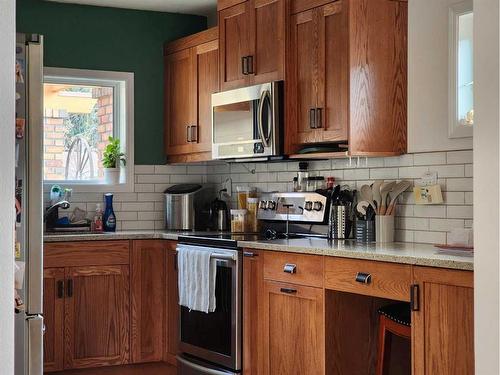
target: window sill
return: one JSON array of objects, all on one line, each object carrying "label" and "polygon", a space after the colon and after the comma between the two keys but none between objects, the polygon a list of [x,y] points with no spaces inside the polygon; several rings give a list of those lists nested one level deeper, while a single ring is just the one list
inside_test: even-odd
[{"label": "window sill", "polygon": [[60,185],[63,189],[65,188],[72,189],[73,193],[100,193],[98,192],[107,193],[107,192],[114,193],[125,193],[134,192],[134,181],[112,185],[104,183],[101,184],[97,183],[79,183],[60,181],[44,181],[43,185],[44,193],[48,193],[53,185]]}]

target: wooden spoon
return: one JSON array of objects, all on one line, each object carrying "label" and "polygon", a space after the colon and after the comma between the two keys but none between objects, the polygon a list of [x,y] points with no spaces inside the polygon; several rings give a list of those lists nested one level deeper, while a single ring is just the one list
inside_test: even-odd
[{"label": "wooden spoon", "polygon": [[387,204],[387,197],[389,193],[393,188],[396,183],[395,181],[390,181],[392,182],[385,182],[381,185],[380,189],[381,199],[381,203],[379,211],[378,210],[379,215],[384,215],[386,214]]},{"label": "wooden spoon", "polygon": [[375,180],[372,186],[373,198],[373,199],[376,203],[376,207],[377,207],[376,212],[378,215],[381,204],[381,199],[382,199],[380,190],[381,186],[384,182],[384,180]]},{"label": "wooden spoon", "polygon": [[361,185],[360,193],[361,199],[366,201],[369,202],[369,203],[376,212],[376,207],[373,200],[373,193],[372,188],[368,185],[363,185],[362,187]]},{"label": "wooden spoon", "polygon": [[390,200],[391,198],[386,214],[389,215],[393,215],[395,212],[395,207],[397,199],[401,194],[409,188],[412,184],[410,181],[407,181],[403,180],[395,185],[389,195],[390,195]]}]

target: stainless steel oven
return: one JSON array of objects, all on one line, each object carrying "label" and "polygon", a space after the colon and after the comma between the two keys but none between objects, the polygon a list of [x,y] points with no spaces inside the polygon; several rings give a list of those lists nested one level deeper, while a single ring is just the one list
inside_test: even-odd
[{"label": "stainless steel oven", "polygon": [[180,341],[179,348],[181,353],[178,358],[178,373],[183,375],[214,374],[236,374],[241,372],[242,322],[242,282],[241,275],[242,269],[241,250],[236,249],[235,242],[228,241],[231,246],[226,243],[199,245],[191,243],[187,239],[187,243],[181,240],[178,246],[188,245],[213,251],[212,257],[217,263],[216,286],[215,290],[216,298],[216,310],[211,313],[207,313],[190,310],[180,305],[180,328],[179,337]]},{"label": "stainless steel oven", "polygon": [[212,154],[214,159],[263,158],[267,158],[281,155],[283,151],[282,129],[283,113],[283,82],[278,81],[269,83],[212,94]]}]

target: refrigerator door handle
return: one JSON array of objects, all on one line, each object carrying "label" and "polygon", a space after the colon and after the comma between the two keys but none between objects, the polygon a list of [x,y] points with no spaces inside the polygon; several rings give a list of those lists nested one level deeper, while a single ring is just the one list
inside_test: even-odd
[{"label": "refrigerator door handle", "polygon": [[43,375],[43,335],[44,331],[43,316],[41,315],[31,315],[26,318],[27,323],[28,327],[28,354],[27,358],[28,362],[27,367],[28,370],[27,375]]},{"label": "refrigerator door handle", "polygon": [[26,47],[27,61],[30,67],[27,73],[27,97],[28,101],[27,136],[26,141],[27,145],[27,181],[25,185],[27,189],[26,195],[27,199],[26,206],[27,239],[25,252],[27,265],[27,287],[26,310],[28,315],[42,314],[43,310],[42,288],[43,282],[43,193],[42,189],[43,177],[41,156],[43,155],[43,98],[41,94],[43,90],[43,52],[42,43],[43,37],[40,36],[37,42],[28,42]]}]

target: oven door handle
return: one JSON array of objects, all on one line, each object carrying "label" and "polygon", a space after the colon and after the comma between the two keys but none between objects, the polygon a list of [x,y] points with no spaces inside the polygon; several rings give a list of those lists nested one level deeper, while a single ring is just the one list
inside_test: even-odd
[{"label": "oven door handle", "polygon": [[[215,253],[212,253],[210,257],[211,259],[227,261],[232,261],[236,260],[235,257],[235,255],[231,254],[218,253],[214,252]],[[178,251],[180,250],[176,250],[176,253],[180,252]]]},{"label": "oven door handle", "polygon": [[270,146],[269,142],[271,135],[272,128],[272,124],[268,124],[268,130],[267,134],[264,134],[263,123],[263,115],[264,111],[263,111],[266,100],[270,100],[270,94],[269,90],[266,90],[262,92],[259,103],[258,112],[258,117],[257,119],[259,132],[261,140],[264,146],[264,147],[268,148]]},{"label": "oven door handle", "polygon": [[199,371],[200,374],[215,375],[226,375],[229,374],[225,371],[221,371],[214,369],[202,366],[192,362],[188,361],[180,356],[178,354],[176,357],[177,361],[178,361],[189,368],[193,369],[194,370]]}]

